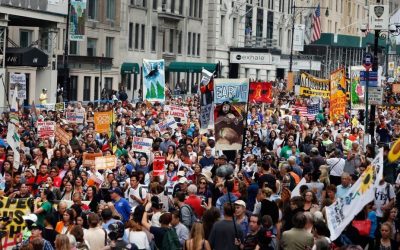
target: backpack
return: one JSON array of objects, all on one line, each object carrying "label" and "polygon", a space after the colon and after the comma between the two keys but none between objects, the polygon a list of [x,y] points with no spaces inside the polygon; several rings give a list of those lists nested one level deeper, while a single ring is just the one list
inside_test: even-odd
[{"label": "backpack", "polygon": [[[191,206],[186,204],[184,205],[180,208],[180,221],[186,226],[190,229],[191,229],[192,226],[194,222],[197,222],[198,220]],[[190,218],[190,222],[187,226],[185,223],[184,224],[182,218],[182,214],[181,212],[184,207],[188,209],[190,214],[191,220]]]},{"label": "backpack", "polygon": [[[142,195],[143,197],[142,192],[142,187],[140,184],[139,189],[139,193],[140,199],[144,199],[143,198]],[[128,198],[130,195],[130,190],[133,188],[130,187],[128,191]]]},{"label": "backpack", "polygon": [[163,237],[161,250],[180,250],[181,248],[181,247],[177,234],[175,230],[169,227]]}]

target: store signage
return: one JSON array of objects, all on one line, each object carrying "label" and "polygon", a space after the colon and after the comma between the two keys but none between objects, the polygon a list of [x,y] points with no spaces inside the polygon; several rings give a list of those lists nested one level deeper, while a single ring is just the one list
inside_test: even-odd
[{"label": "store signage", "polygon": [[271,64],[272,62],[272,55],[269,53],[265,53],[245,52],[239,52],[233,51],[231,52],[230,53],[230,63],[249,64]]}]

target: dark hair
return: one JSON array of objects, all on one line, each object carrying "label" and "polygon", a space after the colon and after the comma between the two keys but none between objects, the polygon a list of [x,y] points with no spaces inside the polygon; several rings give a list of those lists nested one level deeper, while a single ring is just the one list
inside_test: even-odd
[{"label": "dark hair", "polygon": [[171,212],[172,216],[178,219],[180,219],[180,211],[178,210],[174,210],[176,211]]},{"label": "dark hair", "polygon": [[299,212],[294,215],[292,220],[293,226],[294,228],[303,229],[305,226],[307,222],[307,219],[303,212]]},{"label": "dark hair", "polygon": [[162,214],[159,219],[160,224],[165,225],[169,225],[172,220],[172,216],[171,213],[167,212],[163,214]]},{"label": "dark hair", "polygon": [[[88,217],[88,222],[90,227],[97,227],[97,226],[100,221],[100,220],[99,216],[95,213],[90,213]],[[104,210],[102,212],[102,217],[104,218],[103,214]]]},{"label": "dark hair", "polygon": [[321,220],[316,220],[314,223],[314,229],[317,233],[318,235],[328,237],[329,239],[330,235],[330,231],[326,224]]},{"label": "dark hair", "polygon": [[257,225],[261,225],[261,221],[259,215],[255,214],[251,214],[250,218],[251,217],[257,218]]},{"label": "dark hair", "polygon": [[175,196],[178,200],[178,201],[183,202],[184,202],[185,198],[185,193],[181,191],[177,192]]},{"label": "dark hair", "polygon": [[104,222],[105,221],[110,220],[112,217],[112,213],[111,209],[107,208],[103,210],[102,209],[101,216]]},{"label": "dark hair", "polygon": [[224,213],[224,215],[229,216],[231,216],[232,217],[234,213],[234,209],[233,205],[228,202],[226,202],[223,207]]}]

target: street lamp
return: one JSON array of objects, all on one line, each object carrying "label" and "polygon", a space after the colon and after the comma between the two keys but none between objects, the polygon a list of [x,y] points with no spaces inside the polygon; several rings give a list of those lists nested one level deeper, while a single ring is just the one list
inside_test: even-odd
[{"label": "street lamp", "polygon": [[[293,86],[293,69],[292,71],[293,63],[293,49],[294,37],[294,33],[296,18],[296,9],[316,9],[316,7],[299,7],[295,5],[295,1],[292,1],[291,12],[292,10],[292,21],[291,40],[290,60],[289,64],[288,81],[288,87],[290,82],[291,86]],[[328,17],[329,15],[329,8],[327,7],[320,7],[320,9],[325,9],[325,16]]]}]

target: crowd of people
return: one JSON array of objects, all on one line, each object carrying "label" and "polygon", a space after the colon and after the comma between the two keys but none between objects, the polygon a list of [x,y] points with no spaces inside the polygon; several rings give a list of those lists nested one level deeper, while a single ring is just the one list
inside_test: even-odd
[{"label": "crowd of people", "polygon": [[[384,177],[375,193],[375,199],[357,216],[358,220],[371,220],[367,234],[350,223],[338,239],[331,242],[324,209],[339,197],[343,197],[378,152],[372,144],[365,145],[363,121],[352,113],[343,114],[337,122],[329,120],[329,102],[324,101],[320,113],[313,118],[302,117],[296,108],[306,103],[303,98],[287,93],[278,83],[274,88],[274,102],[270,105],[249,103],[243,151],[234,152],[216,150],[215,133],[212,129],[200,130],[199,117],[199,100],[197,94],[186,98],[168,96],[164,104],[143,102],[133,103],[116,98],[108,102],[90,103],[84,106],[80,102],[66,104],[66,111],[83,111],[87,114],[83,124],[67,123],[63,112],[41,109],[36,116],[31,109],[19,110],[20,166],[14,166],[14,153],[5,141],[9,113],[3,113],[1,121],[2,137],[0,141],[0,197],[31,199],[31,212],[23,216],[26,226],[17,240],[18,249],[54,249],[58,250],[81,249],[183,249],[191,250],[211,249],[222,250],[227,249],[293,250],[316,249],[399,249],[400,229],[398,211],[400,204],[396,198],[400,185],[397,164],[386,161],[390,144],[400,137],[400,114],[381,107],[377,111],[376,132],[379,145],[384,147]],[[73,137],[67,145],[52,138],[39,138],[36,132],[36,120],[43,121],[55,121]],[[161,134],[156,125],[169,115],[163,108],[166,103],[188,107],[187,121],[179,121],[178,126]],[[99,153],[117,156],[116,168],[99,171],[95,165],[88,167],[82,166],[84,153]],[[111,133],[96,133],[93,118],[94,112],[114,110],[116,118]],[[151,153],[134,152],[132,145],[134,136],[154,139]],[[153,161],[158,156],[165,156],[165,174],[161,176],[153,174]],[[299,189],[298,195],[290,195],[302,178],[306,181]],[[7,224],[3,222],[1,225],[7,234]]]}]

